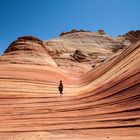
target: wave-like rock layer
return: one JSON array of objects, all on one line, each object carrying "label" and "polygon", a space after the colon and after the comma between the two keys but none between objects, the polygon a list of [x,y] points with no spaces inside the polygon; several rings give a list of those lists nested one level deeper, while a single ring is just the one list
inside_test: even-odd
[{"label": "wave-like rock layer", "polygon": [[[138,140],[140,137],[140,63],[140,41],[129,46],[118,56],[99,66],[80,77],[73,76],[72,74],[64,73],[59,69],[48,66],[44,66],[20,64],[1,64],[0,67],[0,134],[0,139],[28,139],[32,140],[45,139],[79,139],[104,140],[108,139],[115,140]],[[64,86],[64,95],[60,96],[57,88],[60,80],[63,80]]]},{"label": "wave-like rock layer", "polygon": [[47,65],[56,67],[57,66],[53,59],[52,59],[48,53],[47,49],[46,48],[43,44],[43,43],[40,39],[30,36],[22,36],[24,37],[20,37],[16,40],[11,43],[4,53],[4,55],[2,56],[0,56],[0,63],[6,63],[23,64],[40,65]]}]

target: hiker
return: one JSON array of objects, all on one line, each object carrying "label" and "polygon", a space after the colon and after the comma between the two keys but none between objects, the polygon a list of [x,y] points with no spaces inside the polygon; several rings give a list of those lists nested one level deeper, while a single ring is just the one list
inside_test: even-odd
[{"label": "hiker", "polygon": [[63,93],[62,94],[63,89],[63,84],[61,80],[60,79],[59,87],[58,88],[61,96]]}]

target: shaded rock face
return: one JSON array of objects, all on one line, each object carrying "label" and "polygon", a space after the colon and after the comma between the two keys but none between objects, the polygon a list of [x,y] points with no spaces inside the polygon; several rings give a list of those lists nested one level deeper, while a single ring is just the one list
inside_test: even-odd
[{"label": "shaded rock face", "polygon": [[73,55],[74,59],[79,62],[87,61],[88,59],[88,55],[85,53],[79,50],[76,50]]},{"label": "shaded rock face", "polygon": [[140,30],[135,30],[137,31],[131,31],[127,33],[124,35],[126,38],[126,40],[128,40],[132,43],[133,43],[139,40],[140,38]]},{"label": "shaded rock face", "polygon": [[12,42],[9,47],[8,47],[4,53],[4,55],[0,57],[0,62],[7,63],[12,63],[29,64],[46,65],[57,66],[53,59],[50,57],[47,51],[47,50],[43,44],[43,43],[40,39],[30,36],[22,36],[24,37],[19,37],[16,41]]},{"label": "shaded rock face", "polygon": [[86,30],[80,29],[82,30],[72,29],[71,31],[67,32],[63,32],[59,35],[61,36],[72,33],[81,32],[91,32]]},{"label": "shaded rock face", "polygon": [[[137,31],[130,31],[127,33],[126,34],[117,36],[116,39],[117,40],[122,43],[122,46],[125,47],[129,46],[129,45],[138,41],[139,39],[140,41],[140,30],[135,30]],[[120,48],[117,50],[121,49],[123,48]]]},{"label": "shaded rock face", "polygon": [[102,35],[105,35],[106,33],[105,34],[104,30],[98,30],[98,33]]}]

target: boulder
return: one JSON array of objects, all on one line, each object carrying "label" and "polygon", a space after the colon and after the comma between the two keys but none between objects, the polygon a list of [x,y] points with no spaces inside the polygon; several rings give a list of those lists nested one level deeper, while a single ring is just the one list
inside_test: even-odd
[{"label": "boulder", "polygon": [[80,50],[75,50],[74,55],[73,53],[73,57],[76,61],[81,62],[89,60],[88,59],[88,55]]},{"label": "boulder", "polygon": [[92,64],[92,68],[94,68],[96,65],[97,64]]},{"label": "boulder", "polygon": [[108,58],[105,56],[98,56],[98,60],[99,62],[103,62]]}]

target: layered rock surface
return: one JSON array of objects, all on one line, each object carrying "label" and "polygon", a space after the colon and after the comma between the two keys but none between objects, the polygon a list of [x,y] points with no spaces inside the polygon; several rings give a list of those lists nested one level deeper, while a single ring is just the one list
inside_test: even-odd
[{"label": "layered rock surface", "polygon": [[98,32],[80,31],[82,30],[73,32],[73,30],[70,32],[68,32],[61,34],[59,38],[53,39],[48,41],[44,41],[44,43],[50,52],[50,53],[63,52],[72,52],[76,50],[77,49],[79,49],[85,52],[86,53],[97,53],[104,54],[106,51],[106,53],[110,53],[112,52],[114,48],[118,47],[122,47],[122,44],[116,40],[109,36],[105,34],[101,34],[100,31]]},{"label": "layered rock surface", "polygon": [[[63,139],[72,140],[94,140],[92,139],[101,140],[109,139],[114,140],[139,140],[140,136],[140,64],[139,66],[140,58],[140,41],[125,48],[121,54],[113,57],[82,76],[78,77],[71,73],[72,74],[65,73],[57,67],[45,65],[37,65],[33,62],[32,66],[27,63],[22,64],[0,63],[0,139],[5,140],[17,140],[26,139],[35,140],[42,139],[65,140]],[[60,97],[57,89],[60,78],[64,84],[64,95]],[[7,58],[11,55],[7,49],[6,54]],[[111,48],[109,47],[105,53],[109,54]],[[67,33],[66,36],[62,38],[62,40],[67,39]],[[41,52],[44,53],[45,49],[43,47]],[[101,50],[107,47],[103,46]],[[47,61],[53,60],[49,58]],[[57,47],[63,47],[61,45]],[[72,39],[73,41],[77,39]]]},{"label": "layered rock surface", "polygon": [[124,35],[126,39],[127,40],[128,40],[132,43],[136,42],[136,41],[140,40],[140,30],[135,30],[137,31],[130,31]]},{"label": "layered rock surface", "polygon": [[[108,59],[110,57],[118,50],[123,47],[122,42],[109,36],[105,34],[106,33],[102,30],[97,31],[99,32],[93,32],[81,30],[77,30],[73,29],[72,31],[68,32],[64,32],[60,34],[60,37],[48,41],[44,41],[44,45],[45,45],[48,51],[48,52],[59,66],[64,69],[69,69],[73,70],[77,69],[79,71],[87,71],[91,69],[92,69],[92,65],[98,65],[103,60],[100,58],[104,58],[104,60]],[[74,58],[73,60],[73,57],[76,50],[80,51],[87,55],[86,59],[79,65],[79,60]],[[64,64],[66,64],[69,63],[69,66]]]},{"label": "layered rock surface", "polygon": [[116,39],[121,42],[123,42],[121,43],[125,46],[131,45],[129,44],[134,43],[138,41],[139,39],[140,41],[140,30],[132,30],[134,31],[129,31],[129,32],[123,35],[117,36]]},{"label": "layered rock surface", "polygon": [[20,37],[15,41],[11,43],[9,47],[8,47],[4,53],[4,55],[0,57],[0,62],[3,63],[12,63],[23,64],[27,64],[48,65],[57,66],[53,59],[50,57],[43,43],[40,39],[30,36],[23,36],[25,37]]}]

